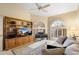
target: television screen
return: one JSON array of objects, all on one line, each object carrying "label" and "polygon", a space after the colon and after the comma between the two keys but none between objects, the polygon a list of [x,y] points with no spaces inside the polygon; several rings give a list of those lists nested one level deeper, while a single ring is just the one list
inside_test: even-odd
[{"label": "television screen", "polygon": [[23,33],[25,33],[29,31],[31,29],[27,28],[19,28],[19,31]]}]

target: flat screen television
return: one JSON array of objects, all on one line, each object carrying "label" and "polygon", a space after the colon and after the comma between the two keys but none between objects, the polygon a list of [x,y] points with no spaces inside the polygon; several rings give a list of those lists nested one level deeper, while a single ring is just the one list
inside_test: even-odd
[{"label": "flat screen television", "polygon": [[20,28],[17,30],[23,33],[25,33],[29,32],[30,28]]},{"label": "flat screen television", "polygon": [[32,34],[32,31],[29,31],[32,29],[28,28],[18,28],[18,33],[19,31],[18,35],[23,35],[21,36],[30,35]]},{"label": "flat screen television", "polygon": [[19,28],[17,29],[18,33],[16,31],[8,32],[8,34],[3,36],[6,38],[12,38],[24,36],[33,34],[32,33],[31,31],[30,33],[30,28],[26,28],[22,27],[24,28]]}]

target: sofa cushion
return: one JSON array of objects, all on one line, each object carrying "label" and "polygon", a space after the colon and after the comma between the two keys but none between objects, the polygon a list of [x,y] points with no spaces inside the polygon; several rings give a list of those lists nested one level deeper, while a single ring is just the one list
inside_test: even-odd
[{"label": "sofa cushion", "polygon": [[68,37],[70,38],[67,38],[63,45],[65,47],[67,47],[68,46],[76,43],[76,39],[75,41],[72,37]]},{"label": "sofa cushion", "polygon": [[56,42],[60,43],[58,44],[63,44],[67,38],[66,36],[60,36],[57,40]]},{"label": "sofa cushion", "polygon": [[68,46],[65,51],[65,54],[68,55],[79,55],[79,44],[73,44],[69,46]]},{"label": "sofa cushion", "polygon": [[47,41],[47,45],[49,45],[59,47],[63,47],[63,45],[55,41],[49,40]]},{"label": "sofa cushion", "polygon": [[43,49],[42,51],[43,55],[63,55],[65,50],[65,48],[56,48],[54,49]]}]

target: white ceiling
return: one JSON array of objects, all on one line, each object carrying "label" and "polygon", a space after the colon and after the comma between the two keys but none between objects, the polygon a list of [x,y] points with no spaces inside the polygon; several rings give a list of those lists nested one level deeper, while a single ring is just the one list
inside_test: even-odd
[{"label": "white ceiling", "polygon": [[[41,16],[51,16],[60,14],[73,11],[77,10],[78,6],[78,4],[76,3],[50,3],[50,6],[46,8],[43,8],[47,11],[49,12],[45,12],[41,10],[35,9],[38,7],[34,4],[36,3],[27,3],[25,4],[19,4],[19,5],[28,10],[33,14]],[[39,5],[43,6],[49,3],[39,3]],[[33,9],[34,9],[34,10],[33,11]]]},{"label": "white ceiling", "polygon": [[[12,3],[9,4],[5,3],[7,4],[3,3],[5,4],[0,4],[0,8],[1,8],[5,7],[4,8],[4,11],[6,7],[8,9],[9,8],[14,9],[12,8],[17,9],[18,9],[18,12],[20,8],[21,9],[25,11],[27,11],[35,15],[44,16],[51,16],[60,14],[68,12],[74,11],[78,9],[78,4],[76,3],[37,3],[42,6],[49,4],[50,4],[50,6],[46,8],[44,8],[47,12],[40,10],[38,10],[36,4],[34,3],[16,3],[12,4]],[[2,9],[2,10],[3,10],[3,9]]]}]

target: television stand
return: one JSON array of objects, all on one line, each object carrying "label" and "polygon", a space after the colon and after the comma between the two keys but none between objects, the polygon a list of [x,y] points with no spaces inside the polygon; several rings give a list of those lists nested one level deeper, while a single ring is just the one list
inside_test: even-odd
[{"label": "television stand", "polygon": [[[30,21],[23,20],[10,17],[5,16],[3,20],[3,30],[4,28],[3,33],[4,31],[3,36],[4,34],[3,39],[4,39],[3,42],[3,50],[8,50],[22,45],[25,44],[32,42],[33,42],[32,29],[32,22]],[[24,28],[29,28],[31,29],[27,32],[31,32],[30,36],[29,34],[25,35],[25,33],[22,33],[25,32],[26,29]],[[21,36],[17,37],[19,36],[17,35],[23,35]],[[21,30],[22,32],[20,32]],[[22,29],[19,29],[20,28]]]}]

